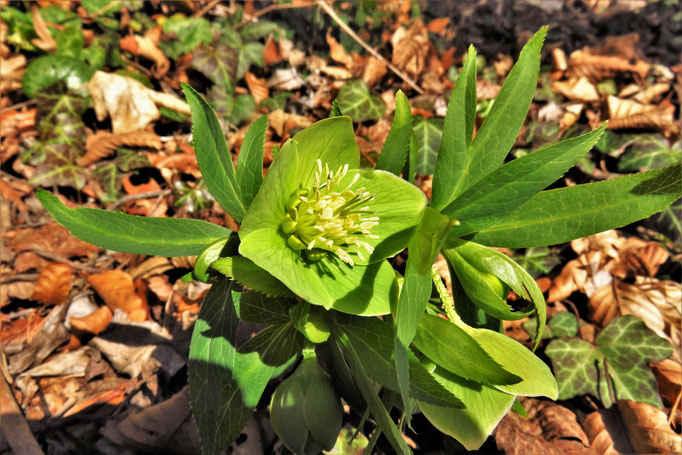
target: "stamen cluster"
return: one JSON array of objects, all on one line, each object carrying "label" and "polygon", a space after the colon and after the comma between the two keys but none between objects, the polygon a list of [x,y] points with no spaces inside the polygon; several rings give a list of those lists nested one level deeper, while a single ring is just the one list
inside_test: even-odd
[{"label": "stamen cluster", "polygon": [[348,170],[348,165],[341,166],[335,171],[330,171],[327,163],[323,164],[318,158],[315,176],[315,183],[311,189],[299,189],[292,194],[286,204],[286,215],[281,224],[282,231],[289,235],[287,242],[292,249],[304,252],[308,260],[315,262],[320,260],[329,253],[336,255],[339,259],[352,266],[354,262],[348,251],[353,252],[364,262],[363,250],[370,255],[375,249],[368,243],[359,238],[379,239],[370,230],[378,224],[379,219],[367,204],[375,198],[363,187],[355,190],[351,189],[357,182],[359,174],[355,175],[352,181],[343,189],[338,189]]}]

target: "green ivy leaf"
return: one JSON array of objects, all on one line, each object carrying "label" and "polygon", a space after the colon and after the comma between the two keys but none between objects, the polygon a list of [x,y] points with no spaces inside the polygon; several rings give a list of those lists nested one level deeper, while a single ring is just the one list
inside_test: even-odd
[{"label": "green ivy leaf", "polygon": [[[577,338],[559,338],[551,341],[546,350],[547,355],[551,360],[559,385],[559,399],[565,400],[578,395],[590,394],[601,400],[605,407],[610,407],[614,400],[632,400],[649,404],[658,407],[663,407],[657,390],[656,379],[647,364],[666,359],[673,353],[673,349],[667,341],[654,333],[639,319],[633,316],[616,317],[598,334],[594,345]],[[613,400],[607,381],[607,377],[614,393]]]},{"label": "green ivy leaf", "polygon": [[395,97],[395,102],[396,106],[392,125],[383,147],[376,165],[376,170],[385,170],[399,176],[407,160],[411,131],[412,116],[409,101],[402,91],[398,90]]},{"label": "green ivy leaf", "polygon": [[56,37],[56,55],[80,59],[84,44],[84,38],[80,24],[75,27],[67,27],[60,31],[59,32]]},{"label": "green ivy leaf", "polygon": [[239,321],[236,315],[233,301],[232,282],[222,277],[209,291],[204,301],[194,328],[190,349],[188,370],[191,408],[199,431],[203,452],[212,454],[225,448],[238,437],[244,424],[257,404],[270,378],[282,372],[285,367],[277,368],[262,362],[257,352],[239,353],[236,349],[236,340]]},{"label": "green ivy leaf", "polygon": [[192,66],[199,71],[216,84],[227,88],[232,94],[234,85],[236,81],[236,75],[239,59],[239,52],[232,47],[226,44],[219,44],[214,47],[205,45],[194,50],[192,54]]},{"label": "green ivy leaf", "polygon": [[418,159],[415,173],[429,175],[434,173],[436,166],[437,159],[443,133],[444,121],[444,117],[431,117],[427,119],[420,115],[414,117],[412,128],[416,136],[419,145],[418,150]]},{"label": "green ivy leaf", "polygon": [[116,212],[79,207],[72,209],[65,207],[57,197],[44,190],[38,190],[36,195],[46,209],[58,223],[65,227],[75,236],[84,241],[103,248],[128,253],[170,257],[177,256],[193,256],[199,254],[205,247],[219,239],[229,236],[232,231],[221,226],[198,220],[188,219],[139,217]]},{"label": "green ivy leaf", "polygon": [[50,86],[59,81],[63,81],[69,89],[81,94],[87,94],[87,90],[83,87],[90,81],[93,73],[91,69],[84,63],[78,59],[70,57],[53,55],[45,55],[34,60],[30,63],[22,78],[22,87],[26,95],[30,98],[35,98],[38,92]]},{"label": "green ivy leaf", "polygon": [[363,81],[358,79],[345,83],[341,88],[338,94],[337,100],[342,111],[346,115],[350,116],[354,122],[359,123],[369,120],[378,120],[384,115],[385,109],[385,102],[378,96],[372,96],[367,86]]},{"label": "green ivy leaf", "polygon": [[178,38],[174,40],[160,40],[159,45],[165,55],[173,59],[177,59],[183,54],[191,52],[198,46],[202,44],[206,46],[212,43],[213,37],[213,33],[211,29],[211,23],[204,18],[188,17],[184,17],[177,15],[165,20],[163,24],[163,30],[165,34],[174,35]]},{"label": "green ivy leaf", "polygon": [[495,225],[480,231],[472,236],[474,241],[490,246],[516,248],[551,245],[590,235],[607,230],[620,227],[649,216],[666,208],[682,195],[682,164],[678,164],[657,170],[626,176],[606,181],[540,192],[523,204],[508,217]]},{"label": "green ivy leaf", "polygon": [[251,65],[255,65],[259,67],[263,67],[263,54],[264,46],[258,42],[247,42],[240,47],[238,59],[239,59],[236,75],[237,80],[241,79],[248,70],[250,69]]},{"label": "green ivy leaf", "polygon": [[527,248],[522,254],[517,252],[513,256],[514,260],[523,268],[528,271],[533,278],[548,274],[554,267],[560,263],[560,259],[558,255],[547,247],[535,247],[533,248]]},{"label": "green ivy leaf", "polygon": [[619,160],[618,165],[618,169],[622,171],[643,171],[655,169],[671,165],[682,162],[682,140],[678,140],[674,144],[670,145],[667,139],[660,135],[641,135],[635,139],[633,144],[628,147],[626,152]]}]

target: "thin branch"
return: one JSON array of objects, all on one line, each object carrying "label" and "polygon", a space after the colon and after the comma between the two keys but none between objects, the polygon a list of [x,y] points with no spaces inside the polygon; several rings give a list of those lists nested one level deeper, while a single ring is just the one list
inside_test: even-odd
[{"label": "thin branch", "polygon": [[238,29],[257,18],[266,14],[272,11],[279,10],[288,9],[305,8],[313,6],[317,3],[312,1],[310,2],[301,3],[281,4],[273,4],[266,7],[243,19],[234,29]]},{"label": "thin branch", "polygon": [[420,94],[424,94],[424,90],[415,83],[409,76],[383,57],[363,40],[340,18],[330,5],[323,0],[317,0],[317,5],[321,8],[338,24],[340,28],[350,36],[367,51],[375,57],[385,62],[390,70],[392,71],[416,91]]},{"label": "thin branch", "polygon": [[212,0],[211,2],[195,14],[194,15],[195,18],[199,18],[204,16],[207,12],[220,2],[222,0]]},{"label": "thin branch", "polygon": [[107,210],[112,210],[122,205],[132,201],[149,198],[156,197],[162,197],[170,194],[171,190],[169,188],[164,190],[160,190],[144,192],[132,195],[129,195],[122,198],[107,206]]},{"label": "thin branch", "polygon": [[97,268],[85,265],[78,262],[72,261],[62,256],[45,250],[37,249],[33,249],[32,252],[44,258],[57,262],[61,262],[69,264],[74,268],[80,270],[90,273],[97,273],[102,271]]}]

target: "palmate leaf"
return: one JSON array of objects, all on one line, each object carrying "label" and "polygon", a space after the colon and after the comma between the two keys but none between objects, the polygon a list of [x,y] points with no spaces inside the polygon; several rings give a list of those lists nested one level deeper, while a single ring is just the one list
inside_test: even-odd
[{"label": "palmate leaf", "polygon": [[473,235],[472,240],[485,245],[514,248],[543,246],[561,243],[607,230],[620,227],[647,217],[664,209],[682,196],[682,164],[678,164],[672,166],[639,174],[635,174],[606,181],[540,192],[523,204],[507,218],[493,226],[482,230]]},{"label": "palmate leaf", "polygon": [[66,208],[57,197],[44,190],[39,190],[36,194],[45,208],[55,219],[58,223],[65,227],[75,236],[84,241],[103,248],[128,253],[170,257],[177,256],[197,256],[205,247],[218,240],[229,236],[233,232],[224,227],[203,221],[190,219],[141,217],[103,210],[78,207],[73,209]]},{"label": "palmate leaf", "polygon": [[[255,348],[252,352],[241,353],[236,350],[236,342],[239,320],[236,315],[233,297],[239,295],[232,292],[233,282],[226,278],[220,278],[216,284],[210,289],[202,305],[198,320],[195,325],[190,348],[188,370],[191,408],[199,431],[203,452],[212,454],[225,448],[238,437],[244,424],[259,400],[270,378],[282,372],[290,362],[286,362],[282,365],[267,364],[261,359],[261,355]],[[277,349],[263,336],[257,344],[250,347],[262,349],[267,359],[281,361],[283,356],[276,354]],[[286,351],[284,357],[290,353]]]}]

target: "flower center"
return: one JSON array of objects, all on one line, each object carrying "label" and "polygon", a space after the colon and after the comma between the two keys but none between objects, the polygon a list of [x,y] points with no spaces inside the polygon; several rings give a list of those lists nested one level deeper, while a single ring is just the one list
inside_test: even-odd
[{"label": "flower center", "polygon": [[360,238],[379,239],[371,233],[371,229],[378,224],[379,219],[366,204],[374,199],[364,187],[354,190],[350,188],[358,181],[359,173],[343,190],[338,187],[348,171],[348,165],[339,167],[336,172],[330,171],[326,162],[323,169],[322,163],[318,158],[315,176],[315,183],[311,189],[300,189],[293,192],[286,204],[286,215],[281,224],[282,231],[289,235],[287,242],[292,249],[305,252],[307,259],[316,263],[330,252],[351,266],[355,264],[349,252],[353,252],[364,262],[363,250],[370,255],[375,249]]}]

